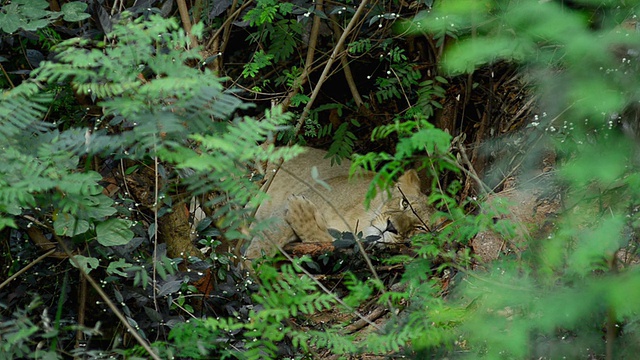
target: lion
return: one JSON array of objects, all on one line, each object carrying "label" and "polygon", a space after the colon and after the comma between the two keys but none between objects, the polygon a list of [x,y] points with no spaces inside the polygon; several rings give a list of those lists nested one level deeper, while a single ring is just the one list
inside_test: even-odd
[{"label": "lion", "polygon": [[[373,236],[379,244],[405,242],[413,235],[429,231],[427,223],[434,211],[428,204],[427,196],[421,192],[419,178],[415,170],[409,170],[400,177],[390,192],[379,191],[376,197],[371,201],[368,210],[364,205],[365,196],[375,173],[366,171],[357,172],[352,178],[349,177],[350,161],[343,160],[341,164],[332,166],[330,160],[326,159],[326,151],[307,147],[304,153],[282,165],[268,189],[269,200],[261,204],[256,213],[256,222],[271,219],[266,228],[253,238],[245,252],[245,257],[249,260],[257,259],[264,255],[273,257],[282,246],[295,241],[310,242],[330,242],[334,241],[328,230],[348,231],[354,233],[362,231],[364,237]],[[274,169],[268,169],[267,174],[272,173]]]}]

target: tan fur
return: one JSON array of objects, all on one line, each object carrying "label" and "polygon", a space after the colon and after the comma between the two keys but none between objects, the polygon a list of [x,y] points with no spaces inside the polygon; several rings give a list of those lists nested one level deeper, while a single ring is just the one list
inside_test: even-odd
[{"label": "tan fur", "polygon": [[[426,231],[426,226],[422,221],[428,223],[432,211],[427,205],[427,197],[420,192],[420,181],[415,171],[411,170],[401,176],[391,192],[391,197],[385,191],[372,200],[368,211],[364,206],[364,200],[374,173],[364,171],[357,174],[350,180],[348,176],[351,163],[345,160],[341,165],[330,166],[330,160],[324,159],[326,151],[308,148],[303,154],[284,164],[278,172],[267,192],[271,199],[262,204],[256,214],[256,221],[272,218],[272,222],[262,234],[254,238],[245,252],[247,259],[257,259],[263,254],[271,256],[277,252],[277,247],[294,241],[315,242],[330,242],[334,240],[326,230],[332,228],[340,231],[363,232],[364,236],[375,235],[380,236],[380,243],[395,243],[408,240],[413,234]],[[318,169],[319,178],[331,187],[331,190],[326,189],[311,177],[313,165]]]}]

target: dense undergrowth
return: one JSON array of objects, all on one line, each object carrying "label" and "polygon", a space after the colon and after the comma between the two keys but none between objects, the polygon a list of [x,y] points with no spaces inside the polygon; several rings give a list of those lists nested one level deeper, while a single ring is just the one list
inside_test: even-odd
[{"label": "dense undergrowth", "polygon": [[[65,3],[58,10],[45,1],[5,1],[1,11],[3,91],[0,107],[0,229],[2,248],[0,296],[0,353],[5,358],[122,357],[131,358],[316,358],[365,354],[419,358],[625,358],[637,353],[640,276],[637,269],[638,185],[638,53],[640,46],[634,2],[594,2],[482,1],[449,1],[405,7],[394,2],[325,5],[321,2],[302,4],[267,0],[217,3],[177,1],[177,9],[150,2],[109,17],[106,4]],[[259,192],[261,163],[296,156],[298,147],[273,147],[291,142],[327,147],[336,162],[358,150],[354,163],[381,174],[372,188],[383,187],[402,170],[414,166],[428,174],[430,201],[439,210],[431,233],[414,238],[408,255],[371,256],[374,266],[365,270],[347,266],[332,270],[339,280],[327,287],[307,272],[323,259],[301,259],[282,266],[266,260],[251,276],[240,269],[237,247],[250,237],[251,210],[264,198]],[[545,232],[500,220],[510,207],[477,209],[483,197],[493,190],[481,180],[503,175],[490,185],[498,190],[514,173],[523,188],[559,202],[561,209]],[[501,234],[509,251],[489,264],[478,264],[468,245],[477,233],[488,229]],[[384,323],[370,321],[366,340],[346,323],[366,322],[368,309],[388,310]],[[197,198],[207,216],[191,229],[193,211],[186,209]],[[550,153],[556,160],[552,170],[539,175],[539,161]],[[496,89],[513,89],[515,81],[526,96]],[[334,321],[317,321],[320,313],[330,313]]]}]

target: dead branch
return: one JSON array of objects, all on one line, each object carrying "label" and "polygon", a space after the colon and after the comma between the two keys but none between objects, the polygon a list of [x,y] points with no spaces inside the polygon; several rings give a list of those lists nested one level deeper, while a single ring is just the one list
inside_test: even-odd
[{"label": "dead branch", "polygon": [[[363,101],[353,77],[347,56],[341,56],[340,59],[341,64],[344,75],[356,105],[360,109],[365,109]],[[336,15],[331,15],[331,21],[334,32],[334,37],[336,38],[337,46],[338,46],[341,35],[341,30],[338,24]],[[339,52],[343,52],[343,45],[340,45]]]},{"label": "dead branch", "polygon": [[344,328],[344,333],[351,334],[367,326],[372,322],[373,322],[379,318],[387,312],[388,312],[388,309],[381,306],[376,307],[367,317],[367,321],[360,319],[351,324]]},{"label": "dead branch", "polygon": [[[285,112],[290,105],[292,98],[298,94],[301,88],[308,80],[310,70],[314,61],[315,53],[321,21],[319,16],[315,15],[309,37],[309,42],[305,62],[305,66],[302,72],[293,85],[286,97],[282,102],[282,108]],[[323,0],[316,0],[316,10],[321,12],[323,4]]]}]

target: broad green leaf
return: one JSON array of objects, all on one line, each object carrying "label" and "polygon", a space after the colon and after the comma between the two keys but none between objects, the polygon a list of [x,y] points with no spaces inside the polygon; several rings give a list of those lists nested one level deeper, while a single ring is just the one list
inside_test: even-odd
[{"label": "broad green leaf", "polygon": [[0,16],[0,29],[8,33],[12,33],[20,29],[34,31],[40,28],[45,27],[51,22],[51,20],[57,17],[57,13],[45,10],[48,6],[48,2],[43,0],[23,1],[15,1],[3,7]]},{"label": "broad green leaf", "polygon": [[166,280],[167,275],[166,270],[163,265],[162,263],[158,263],[156,267],[156,270],[158,274],[162,280]]},{"label": "broad green leaf", "polygon": [[63,20],[71,22],[80,21],[90,17],[90,14],[86,13],[87,5],[86,3],[78,2],[72,2],[62,5],[61,10],[63,14]]},{"label": "broad green leaf", "polygon": [[84,211],[83,216],[93,219],[101,219],[115,214],[117,210],[113,206],[114,203],[112,199],[107,196],[103,194],[98,195],[90,198],[86,198],[87,202],[91,202],[92,206],[88,206]]},{"label": "broad green leaf", "polygon": [[24,30],[29,31],[35,31],[39,29],[47,26],[50,22],[48,19],[41,19],[37,20],[31,21],[27,23],[23,23],[21,26]]},{"label": "broad green leaf", "polygon": [[104,246],[110,246],[125,245],[133,238],[134,234],[130,229],[130,221],[119,219],[110,219],[98,224],[96,228],[97,239],[100,244]]},{"label": "broad green leaf", "polygon": [[23,325],[16,330],[18,331],[8,333],[4,338],[2,351],[9,350],[8,346],[19,343],[29,338],[41,329],[37,326],[33,325],[34,326],[27,326]]},{"label": "broad green leaf", "polygon": [[133,265],[128,263],[122,258],[121,257],[118,261],[112,262],[111,262],[106,270],[108,274],[113,274],[123,276],[121,277],[126,277],[127,275],[126,273],[120,270],[120,269],[124,269],[128,268],[132,266]]},{"label": "broad green leaf", "polygon": [[20,20],[19,16],[0,13],[0,28],[4,33],[12,34],[18,30],[22,26],[27,23]]},{"label": "broad green leaf", "polygon": [[25,10],[31,11],[43,9],[47,8],[49,5],[47,1],[45,0],[15,0],[11,3],[18,5],[23,6]]},{"label": "broad green leaf", "polygon": [[18,204],[14,203],[9,203],[11,204],[3,204],[1,208],[0,206],[1,211],[11,215],[19,215],[22,213],[22,209]]},{"label": "broad green leaf", "polygon": [[[86,257],[82,255],[75,255],[74,258],[78,263],[79,266],[88,274],[92,270],[98,268],[99,264],[99,260],[96,258],[90,257]],[[70,263],[75,267],[77,267],[75,263],[72,259],[69,259]]]},{"label": "broad green leaf", "polygon": [[89,230],[90,225],[88,221],[82,219],[78,219],[72,215],[65,213],[60,213],[54,221],[54,229],[57,235],[62,236],[67,236],[72,237],[84,233]]}]

